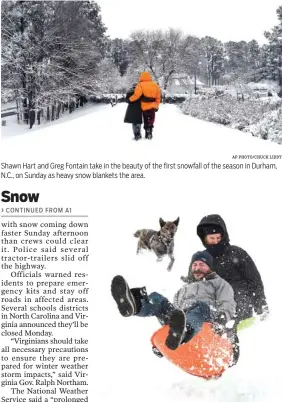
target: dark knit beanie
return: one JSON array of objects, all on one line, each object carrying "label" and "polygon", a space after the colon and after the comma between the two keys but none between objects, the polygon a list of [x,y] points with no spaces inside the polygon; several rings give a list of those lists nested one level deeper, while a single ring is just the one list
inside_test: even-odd
[{"label": "dark knit beanie", "polygon": [[204,250],[205,251],[199,251],[195,253],[192,257],[191,261],[191,265],[196,261],[200,260],[201,261],[207,264],[210,268],[212,270],[214,269],[213,262],[213,258],[208,252]]},{"label": "dark knit beanie", "polygon": [[218,225],[211,225],[213,224],[205,226],[202,229],[202,234],[203,232],[204,236],[212,234],[219,234],[223,235],[223,229]]}]

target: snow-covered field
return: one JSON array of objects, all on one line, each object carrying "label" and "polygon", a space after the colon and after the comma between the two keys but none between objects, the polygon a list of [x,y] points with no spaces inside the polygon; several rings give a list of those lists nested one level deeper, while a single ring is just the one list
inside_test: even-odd
[{"label": "snow-covered field", "polygon": [[[275,170],[196,170],[190,171],[158,170],[146,172],[146,179],[120,179],[67,181],[15,180],[0,183],[11,191],[41,192],[39,205],[70,206],[75,213],[89,213],[91,239],[91,260],[87,267],[91,284],[90,301],[90,327],[88,333],[90,349],[90,381],[89,402],[135,402],[159,400],[163,402],[185,401],[196,402],[277,402],[281,400],[281,297],[282,272],[281,267],[281,194],[282,160]],[[164,359],[159,359],[151,352],[150,337],[158,327],[157,319],[125,318],[120,316],[110,293],[111,278],[118,273],[124,275],[132,287],[147,285],[148,292],[157,290],[170,298],[181,285],[180,276],[186,274],[191,255],[203,247],[196,235],[196,225],[205,214],[220,213],[226,222],[232,243],[245,248],[255,261],[262,275],[271,312],[267,320],[241,332],[241,357],[237,366],[230,369],[218,380],[205,381],[188,375]],[[163,105],[157,115],[153,141],[132,141],[131,127],[123,123],[125,104],[114,106],[96,106],[91,109],[77,111],[72,116],[36,130],[20,127],[15,135],[11,132],[12,122],[2,129],[1,160],[9,162],[108,162],[143,163],[154,162],[183,163],[202,162],[233,163],[232,154],[281,154],[281,146],[254,138],[244,133],[183,115],[175,106]],[[166,272],[167,260],[157,263],[154,254],[136,255],[137,240],[132,235],[139,228],[158,228],[158,219],[172,220],[179,216],[180,222],[175,241],[175,264],[171,273]]]}]

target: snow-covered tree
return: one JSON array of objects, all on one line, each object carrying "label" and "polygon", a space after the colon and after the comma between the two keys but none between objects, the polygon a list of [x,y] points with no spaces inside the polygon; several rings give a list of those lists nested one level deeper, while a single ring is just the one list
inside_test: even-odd
[{"label": "snow-covered tree", "polygon": [[158,72],[159,62],[161,55],[161,49],[163,44],[164,38],[163,32],[161,30],[155,31],[136,31],[131,34],[131,38],[132,42],[131,50],[135,65],[138,64],[141,69],[147,69],[153,75],[154,79],[158,80],[159,76]]},{"label": "snow-covered tree", "polygon": [[196,85],[197,78],[201,76],[206,69],[206,62],[204,50],[201,39],[190,35],[189,35],[183,40],[180,55],[180,64],[179,62],[181,72],[185,73],[191,77],[194,77],[195,87],[195,93],[197,89]]},{"label": "snow-covered tree", "polygon": [[111,59],[109,58],[105,58],[100,61],[100,62],[98,66],[99,70],[99,85],[98,83],[99,92],[112,94],[110,93],[116,93],[121,91],[123,82],[120,74],[118,69]]},{"label": "snow-covered tree", "polygon": [[224,77],[227,82],[231,82],[235,80],[242,80],[247,82],[250,81],[257,80],[257,71],[259,67],[261,60],[261,50],[256,40],[249,41],[251,42],[242,41],[238,42],[230,41],[224,44],[225,54],[224,71],[225,69],[225,77]]},{"label": "snow-covered tree", "polygon": [[180,47],[182,43],[182,32],[171,28],[164,32],[159,30],[157,31],[137,31],[131,34],[132,43],[131,44],[132,63],[135,68],[144,69],[150,71],[155,80],[159,81],[162,77],[162,84],[165,90],[168,83],[170,76],[179,69],[180,55]]},{"label": "snow-covered tree", "polygon": [[118,38],[109,41],[108,48],[109,57],[111,58],[118,69],[121,76],[124,76],[127,70],[129,64],[131,60],[130,61],[129,48],[129,41]]},{"label": "snow-covered tree", "polygon": [[207,36],[201,39],[202,43],[203,51],[204,49],[206,63],[207,81],[209,85],[218,85],[222,76],[224,72],[224,48],[222,43],[214,38]]},{"label": "snow-covered tree", "polygon": [[168,31],[164,32],[164,35],[158,59],[157,60],[158,68],[158,72],[162,78],[163,89],[166,90],[169,80],[173,73],[179,72],[180,63],[181,59],[181,50],[183,35],[181,31],[170,28]]},{"label": "snow-covered tree", "polygon": [[270,32],[265,32],[265,36],[268,40],[268,44],[263,47],[263,54],[262,63],[260,71],[262,78],[272,79],[278,82],[282,88],[282,5],[276,11],[279,22]]},{"label": "snow-covered tree", "polygon": [[99,74],[98,65],[104,54],[105,48],[105,33],[106,29],[101,20],[100,9],[95,1],[4,1],[2,5],[1,21],[2,25],[2,88],[13,89],[17,100],[22,106],[22,112],[26,122],[31,112],[37,111],[50,103],[67,101],[72,97],[93,92],[99,83]]}]

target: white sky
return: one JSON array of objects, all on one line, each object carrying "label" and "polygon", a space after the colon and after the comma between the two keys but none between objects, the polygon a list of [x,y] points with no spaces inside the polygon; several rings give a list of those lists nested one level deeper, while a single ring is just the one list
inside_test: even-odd
[{"label": "white sky", "polygon": [[192,34],[201,37],[207,35],[212,36],[223,41],[233,40],[235,41],[256,39],[260,44],[265,42],[263,34],[265,30],[270,30],[274,25],[278,24],[276,9],[282,4],[282,0],[173,0],[96,0],[101,7],[102,17],[103,21],[108,28],[107,34],[111,37],[127,38],[132,31],[139,29],[151,30],[156,29],[166,29],[170,27],[182,29],[185,34]]}]

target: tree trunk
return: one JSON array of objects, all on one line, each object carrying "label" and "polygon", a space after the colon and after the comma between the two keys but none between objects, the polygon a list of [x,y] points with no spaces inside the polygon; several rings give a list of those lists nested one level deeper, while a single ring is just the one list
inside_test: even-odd
[{"label": "tree trunk", "polygon": [[29,119],[30,125],[30,129],[32,128],[35,122],[35,116],[36,118],[35,110],[30,110],[29,113]]},{"label": "tree trunk", "polygon": [[59,102],[57,106],[57,110],[56,119],[59,119],[61,110],[61,102]]},{"label": "tree trunk", "polygon": [[37,118],[38,124],[39,126],[41,122],[40,118],[41,120],[41,115],[42,109],[40,109],[37,113]]},{"label": "tree trunk", "polygon": [[[278,82],[279,82],[279,86],[282,87],[282,57],[280,54],[279,56],[279,65],[278,69],[279,73]],[[281,53],[282,51],[282,45],[281,47]]]},{"label": "tree trunk", "polygon": [[[26,75],[26,69],[25,62],[22,63],[24,64],[20,66],[21,68],[21,78],[23,94],[22,102],[23,114],[23,119],[26,124],[28,124],[29,117],[27,101],[26,92],[27,88]],[[21,47],[23,50],[24,46],[23,47],[24,40],[23,36],[24,34],[24,22],[23,9],[23,5],[24,1],[20,1],[21,9],[22,14],[21,14],[20,18],[20,22],[21,42]]]},{"label": "tree trunk", "polygon": [[175,71],[176,70],[171,70],[168,74],[166,78],[165,76],[164,85],[164,90],[166,90],[168,85],[169,80],[171,76]]},{"label": "tree trunk", "polygon": [[52,105],[51,112],[51,121],[54,121],[55,117],[55,107],[56,106]]}]

